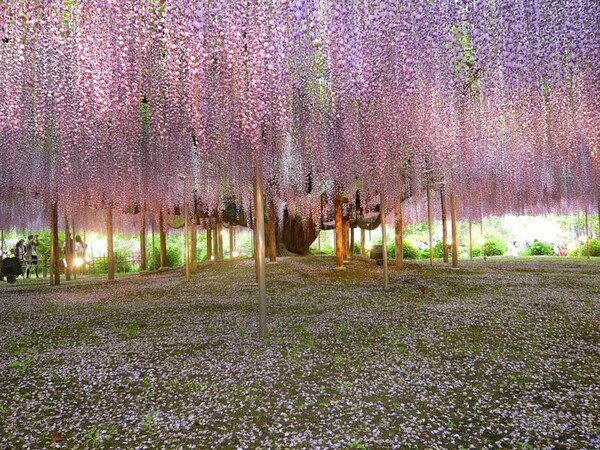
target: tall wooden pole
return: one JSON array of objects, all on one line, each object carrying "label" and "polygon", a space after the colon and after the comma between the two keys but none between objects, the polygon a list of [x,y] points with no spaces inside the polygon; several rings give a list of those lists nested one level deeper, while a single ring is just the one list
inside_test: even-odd
[{"label": "tall wooden pole", "polygon": [[403,269],[403,231],[402,208],[402,201],[399,195],[396,200],[395,211],[395,242],[396,264],[397,269]]},{"label": "tall wooden pole", "polygon": [[190,239],[190,268],[193,273],[197,270],[197,218],[196,214],[192,214],[192,219],[190,223],[189,235]]},{"label": "tall wooden pole", "polygon": [[218,219],[215,219],[215,224],[213,236],[213,247],[214,259],[219,261],[220,257],[219,246],[219,241],[218,236],[220,229],[218,222]]},{"label": "tall wooden pole", "polygon": [[365,229],[361,228],[360,231],[360,255],[362,256],[366,256],[366,233]]},{"label": "tall wooden pole", "polygon": [[159,230],[160,262],[160,269],[167,269],[167,255],[166,236],[166,232],[163,214],[162,209],[159,214]]},{"label": "tall wooden pole", "polygon": [[440,187],[441,209],[442,222],[443,240],[443,260],[445,263],[449,263],[448,241],[447,218],[446,206],[445,195],[445,191],[444,186]]},{"label": "tall wooden pole", "polygon": [[343,241],[344,255],[344,259],[347,260],[350,258],[349,241],[349,231],[350,229],[349,224],[349,220],[343,216],[342,221]]},{"label": "tall wooden pole", "polygon": [[260,164],[257,164],[255,171],[255,190],[254,194],[255,218],[256,222],[255,227],[255,240],[256,244],[255,253],[256,257],[255,262],[257,279],[259,290],[259,335],[263,338],[268,335],[267,312],[266,282],[265,265],[265,231],[263,185],[262,169]]},{"label": "tall wooden pole", "polygon": [[60,283],[59,247],[58,232],[58,216],[57,203],[53,203],[50,214],[50,235],[51,240],[50,257],[50,273],[51,271],[50,282],[51,285],[59,285]]},{"label": "tall wooden pole", "polygon": [[145,213],[145,209],[142,209],[140,216],[140,231],[139,229],[140,235],[140,272],[145,272],[147,269],[147,264],[146,241],[146,226]]},{"label": "tall wooden pole", "polygon": [[469,254],[471,261],[473,258],[473,247],[472,228],[472,220],[470,216],[469,218]]},{"label": "tall wooden pole", "polygon": [[452,189],[450,193],[451,217],[452,243],[451,249],[452,253],[452,267],[456,269],[459,267],[458,260],[458,240],[457,223],[456,200],[454,189]]},{"label": "tall wooden pole", "polygon": [[234,251],[234,225],[232,224],[230,224],[229,229],[229,251],[230,259],[233,259],[234,257],[233,253]]},{"label": "tall wooden pole", "polygon": [[586,240],[586,251],[587,259],[589,260],[591,255],[590,254],[590,236],[588,218],[588,213],[587,206],[584,211],[585,216],[585,220]]},{"label": "tall wooden pole", "polygon": [[106,217],[107,239],[107,253],[108,275],[108,280],[114,280],[115,278],[114,256],[113,239],[113,226],[112,209],[110,206],[106,211]]},{"label": "tall wooden pole", "polygon": [[428,181],[427,186],[427,201],[428,223],[429,243],[430,263],[431,267],[434,265],[433,242],[433,234],[432,230],[433,222],[433,215],[431,201],[431,192],[430,186]]},{"label": "tall wooden pole", "polygon": [[343,231],[342,199],[342,197],[340,194],[336,194],[334,198],[335,224],[335,245],[336,265],[336,269],[340,270],[344,269],[343,263],[345,254],[344,246]]},{"label": "tall wooden pole", "polygon": [[224,228],[221,222],[217,222],[217,231],[216,238],[217,238],[218,258],[216,259],[222,260],[224,259],[223,238],[222,232]]},{"label": "tall wooden pole", "polygon": [[65,237],[64,254],[64,258],[66,262],[65,274],[65,278],[68,282],[71,278],[72,264],[71,252],[69,222],[66,213],[64,217],[65,225]]},{"label": "tall wooden pole", "polygon": [[354,255],[355,240],[354,231],[355,227],[350,223],[350,230],[349,228],[350,234],[350,257],[353,257]]},{"label": "tall wooden pole", "polygon": [[[185,277],[187,282],[189,282],[191,278],[190,256],[189,239],[189,221],[188,202],[184,200],[184,225],[185,223],[184,232],[184,247],[185,269]],[[185,187],[185,180],[184,185]]]},{"label": "tall wooden pole", "polygon": [[74,263],[75,261],[75,242],[76,232],[75,221],[72,215],[71,220],[72,235],[71,248],[71,253],[72,269],[71,273],[74,280],[75,279],[77,278],[77,271]]},{"label": "tall wooden pole", "polygon": [[386,217],[385,212],[386,208],[385,201],[385,188],[382,188],[380,195],[380,211],[381,217],[382,239],[382,243],[383,249],[382,253],[383,259],[383,276],[384,274],[383,286],[384,290],[388,290],[388,265],[387,248],[386,225]]},{"label": "tall wooden pole", "polygon": [[155,239],[154,220],[151,224],[151,238],[152,256],[153,266],[153,270],[155,270],[157,269],[155,265]]},{"label": "tall wooden pole", "polygon": [[269,257],[271,263],[276,262],[276,237],[275,214],[275,210],[274,201],[271,199],[269,202],[268,221],[267,226],[267,230],[269,237]]},{"label": "tall wooden pole", "polygon": [[211,262],[213,255],[212,246],[213,248],[212,235],[211,224],[211,220],[209,217],[208,222],[208,224],[206,230],[207,250],[207,260]]},{"label": "tall wooden pole", "polygon": [[4,257],[5,240],[4,237],[4,229],[0,229],[0,260],[1,262]]}]

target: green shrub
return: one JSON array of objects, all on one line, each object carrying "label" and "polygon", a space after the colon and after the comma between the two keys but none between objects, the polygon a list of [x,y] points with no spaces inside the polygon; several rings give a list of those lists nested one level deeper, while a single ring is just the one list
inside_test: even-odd
[{"label": "green shrub", "polygon": [[[419,256],[419,250],[415,247],[408,241],[404,240],[403,243],[403,259],[417,259]],[[396,249],[395,242],[391,242],[387,244],[387,248],[388,258],[392,259],[396,259]]]},{"label": "green shrub", "polygon": [[504,255],[506,251],[506,247],[504,243],[500,240],[496,238],[493,238],[486,241],[483,246],[483,252],[484,256],[499,256]]},{"label": "green shrub", "polygon": [[429,259],[430,257],[430,255],[429,248],[424,248],[426,249],[423,249],[418,252],[418,258],[421,259]]},{"label": "green shrub", "polygon": [[[443,241],[441,240],[434,245],[434,258],[438,258],[439,259],[443,258]],[[448,245],[448,252],[449,258],[451,255],[451,245]]]},{"label": "green shrub", "polygon": [[417,259],[419,256],[419,250],[413,245],[409,242],[404,240],[403,245],[403,255],[404,259]]},{"label": "green shrub", "polygon": [[[182,264],[181,257],[181,251],[179,247],[167,246],[167,267],[177,267]],[[147,253],[151,255],[148,262],[148,270],[157,270],[160,266],[160,250],[159,246],[154,248],[154,252],[152,255],[152,249]]]},{"label": "green shrub", "polygon": [[[590,239],[590,256],[596,257],[600,257],[600,239]],[[578,247],[574,250],[569,253],[569,256],[587,256],[587,246],[585,242]]]},{"label": "green shrub", "polygon": [[473,247],[472,250],[472,257],[480,257],[482,253],[482,251],[481,247]]},{"label": "green shrub", "polygon": [[549,244],[541,241],[537,241],[532,244],[529,248],[525,249],[522,253],[523,256],[553,256],[555,253],[553,247]]}]

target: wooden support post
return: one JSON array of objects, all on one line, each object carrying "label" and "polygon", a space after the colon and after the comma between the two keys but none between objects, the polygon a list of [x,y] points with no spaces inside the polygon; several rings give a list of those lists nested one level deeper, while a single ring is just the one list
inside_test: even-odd
[{"label": "wooden support post", "polygon": [[472,220],[470,216],[469,218],[469,256],[472,261],[473,257],[473,247],[472,228]]},{"label": "wooden support post", "polygon": [[385,201],[385,188],[382,188],[380,195],[380,211],[381,217],[382,239],[382,245],[383,249],[382,253],[383,259],[383,276],[384,274],[383,286],[384,290],[388,290],[388,266],[387,247],[386,224],[386,219],[385,212],[386,208]]},{"label": "wooden support post", "polygon": [[395,243],[396,265],[397,269],[403,269],[403,231],[402,208],[402,201],[400,196],[396,199],[395,212]]},{"label": "wooden support post", "polygon": [[[191,278],[190,256],[189,235],[189,222],[188,201],[184,200],[184,248],[185,270],[185,277],[187,282],[189,282]],[[184,185],[185,187],[185,180]]]},{"label": "wooden support post", "polygon": [[433,233],[432,229],[433,223],[433,216],[431,200],[431,189],[428,181],[426,195],[427,201],[428,223],[429,245],[430,261],[430,265],[434,267],[433,239]]},{"label": "wooden support post", "polygon": [[208,222],[208,224],[206,230],[207,252],[207,260],[210,261],[213,259],[213,248],[212,235],[211,224],[211,220],[209,217]]},{"label": "wooden support post", "polygon": [[147,264],[146,241],[146,227],[145,212],[144,208],[140,213],[140,231],[139,229],[140,235],[140,272],[145,272],[147,269]]},{"label": "wooden support post", "polygon": [[234,225],[230,223],[229,230],[229,251],[230,259],[234,259],[234,255],[233,255],[235,247],[234,246]]},{"label": "wooden support post", "polygon": [[112,209],[110,206],[106,211],[106,217],[107,239],[107,254],[108,276],[108,280],[115,280],[114,252],[113,243],[113,224]]},{"label": "wooden support post", "polygon": [[66,213],[64,217],[65,225],[65,231],[64,254],[64,259],[66,263],[65,274],[65,278],[67,282],[71,279],[72,265],[73,261],[71,255],[71,240],[70,236],[69,223]]},{"label": "wooden support post", "polygon": [[334,198],[335,224],[335,245],[336,265],[336,269],[340,270],[344,269],[343,263],[345,254],[343,239],[343,230],[342,201],[342,197],[340,194],[336,194]]},{"label": "wooden support post", "polygon": [[50,236],[51,240],[50,257],[50,273],[51,271],[50,282],[51,285],[60,285],[60,267],[58,229],[58,216],[57,203],[53,203],[50,213]]},{"label": "wooden support post", "polygon": [[152,256],[153,266],[153,270],[156,270],[155,257],[155,237],[154,224],[154,220],[151,224],[151,238]]},{"label": "wooden support post", "polygon": [[224,227],[221,222],[218,225],[218,240],[219,256],[219,260],[223,260],[224,258],[224,252],[223,231]]},{"label": "wooden support post", "polygon": [[360,255],[364,257],[365,255],[366,257],[366,232],[362,227],[360,230]]},{"label": "wooden support post", "polygon": [[262,170],[260,164],[257,164],[255,171],[254,201],[255,213],[255,241],[256,245],[255,252],[256,257],[255,262],[256,270],[256,274],[259,290],[259,336],[263,338],[268,337],[267,308],[266,285],[265,252],[265,231],[264,208]]},{"label": "wooden support post", "polygon": [[160,269],[167,269],[167,256],[166,233],[166,228],[164,220],[162,209],[159,214],[159,228],[160,262]]},{"label": "wooden support post", "polygon": [[456,269],[459,267],[458,258],[458,246],[459,244],[458,239],[457,222],[456,199],[454,189],[452,189],[450,195],[451,217],[452,244],[451,248],[452,254],[452,267]]},{"label": "wooden support post", "polygon": [[350,257],[349,240],[349,220],[342,216],[343,217],[342,222],[343,240],[344,260],[348,261]]},{"label": "wooden support post", "polygon": [[590,253],[590,234],[589,230],[588,213],[587,206],[584,211],[585,218],[585,222],[586,242],[586,251],[587,259],[589,260],[591,256]]},{"label": "wooden support post", "polygon": [[448,241],[447,218],[446,206],[445,195],[445,191],[444,186],[440,187],[441,209],[442,222],[443,238],[443,260],[445,263],[449,263]]},{"label": "wooden support post", "polygon": [[190,270],[194,273],[197,269],[197,218],[196,214],[192,214],[192,219],[190,222],[189,234],[190,240]]},{"label": "wooden support post", "polygon": [[215,221],[213,233],[213,246],[214,260],[219,260],[219,241],[218,237],[219,231],[219,225],[217,219],[215,219]]},{"label": "wooden support post", "polygon": [[75,221],[72,215],[71,220],[72,235],[71,246],[71,250],[70,255],[71,253],[72,269],[71,274],[73,279],[77,279],[77,269],[75,266],[75,256],[76,258],[75,249],[75,244],[76,232]]},{"label": "wooden support post", "polygon": [[5,240],[4,237],[4,229],[0,229],[0,260],[1,262],[4,257]]},{"label": "wooden support post", "polygon": [[353,257],[354,255],[355,240],[354,231],[355,227],[350,223],[350,257]]},{"label": "wooden support post", "polygon": [[269,254],[269,258],[271,263],[276,262],[276,237],[275,214],[275,210],[274,201],[271,199],[269,202],[268,220],[267,225],[267,230],[269,238],[268,240]]}]

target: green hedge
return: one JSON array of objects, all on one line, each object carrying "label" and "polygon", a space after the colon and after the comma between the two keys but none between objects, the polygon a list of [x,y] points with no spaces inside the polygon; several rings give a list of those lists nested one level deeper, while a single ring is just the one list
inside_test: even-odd
[{"label": "green hedge", "polygon": [[[590,239],[590,256],[596,257],[600,257],[600,239]],[[578,247],[574,250],[569,253],[569,256],[587,256],[587,245],[584,243]]]},{"label": "green hedge", "polygon": [[496,238],[492,238],[484,242],[483,248],[483,252],[484,256],[500,256],[506,254],[506,247],[504,243],[500,240]]},{"label": "green hedge", "polygon": [[553,249],[552,245],[541,241],[537,241],[532,244],[529,248],[525,249],[522,253],[523,256],[551,256],[555,255],[554,249]]},{"label": "green hedge", "polygon": [[[419,250],[407,241],[405,240],[403,243],[403,259],[418,259],[419,255]],[[395,242],[391,242],[387,244],[387,250],[388,258],[395,259],[396,257],[396,253]]]}]

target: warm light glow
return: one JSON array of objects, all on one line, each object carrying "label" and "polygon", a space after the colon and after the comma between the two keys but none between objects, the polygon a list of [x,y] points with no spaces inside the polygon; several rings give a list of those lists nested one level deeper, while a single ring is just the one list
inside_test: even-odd
[{"label": "warm light glow", "polygon": [[365,242],[365,250],[370,251],[372,249],[373,245],[371,242],[367,242],[366,244]]},{"label": "warm light glow", "polygon": [[567,246],[567,249],[570,251],[576,250],[578,246],[577,242],[576,241],[572,241],[574,242],[570,242]]},{"label": "warm light glow", "polygon": [[241,254],[237,251],[233,251],[232,253],[232,257],[234,258],[238,258],[240,255]]},{"label": "warm light glow", "polygon": [[221,235],[225,237],[228,234],[228,230],[227,229],[223,229],[222,231],[221,229]]},{"label": "warm light glow", "polygon": [[84,262],[82,258],[76,257],[75,259],[74,257],[73,263],[75,267],[79,267],[84,264]]},{"label": "warm light glow", "polygon": [[211,261],[214,261],[215,257],[213,256],[211,256],[210,260],[211,258]]},{"label": "warm light glow", "polygon": [[586,243],[587,241],[587,235],[583,235],[579,237],[579,241],[582,243]]}]

